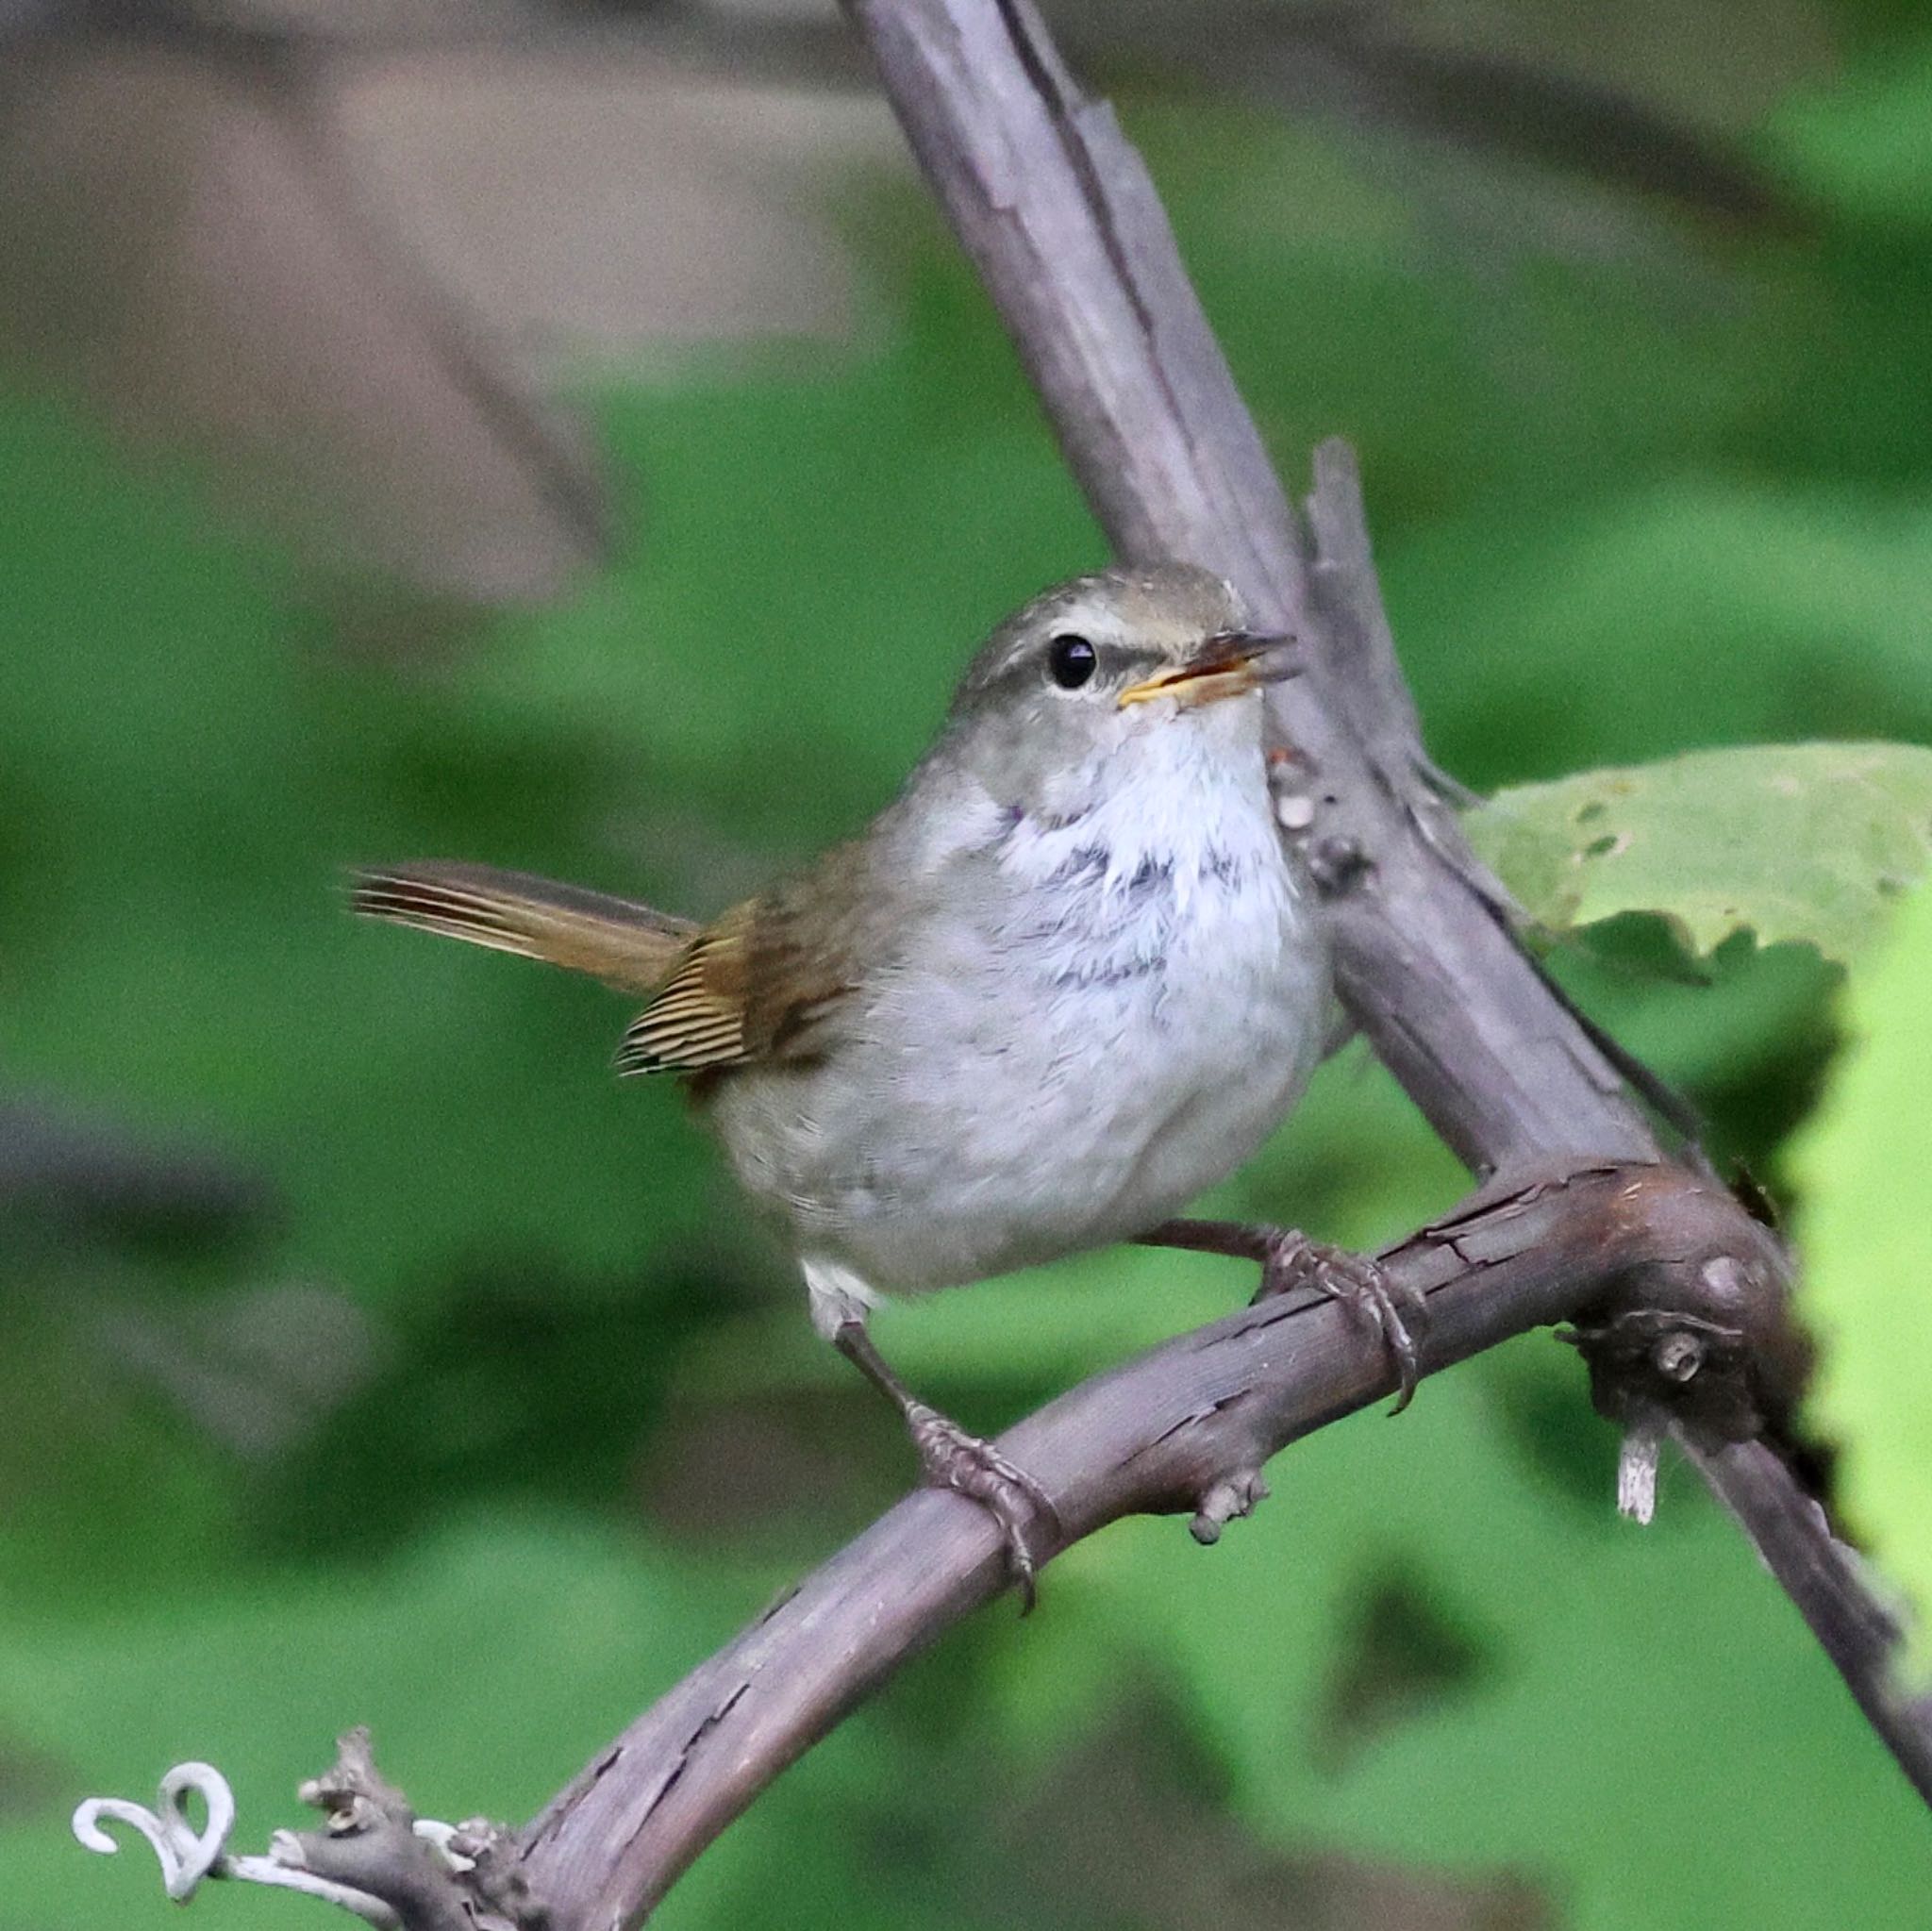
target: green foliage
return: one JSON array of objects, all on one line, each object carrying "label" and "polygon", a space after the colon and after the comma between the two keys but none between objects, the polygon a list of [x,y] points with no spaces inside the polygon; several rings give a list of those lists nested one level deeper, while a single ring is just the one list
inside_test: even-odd
[{"label": "green foliage", "polygon": [[1810,1401],[1813,1423],[1841,1450],[1843,1507],[1874,1556],[1908,1593],[1922,1616],[1932,1614],[1932,1410],[1924,1394],[1932,1382],[1932,1323],[1924,1285],[1932,1274],[1932,1229],[1926,1225],[1920,1177],[1932,1168],[1932,1037],[1925,1021],[1925,990],[1932,978],[1932,894],[1921,890],[1907,897],[1880,953],[1847,985],[1841,1017],[1851,1044],[1791,1163],[1806,1195],[1800,1243],[1806,1261],[1805,1312],[1822,1345],[1822,1368]]},{"label": "green foliage", "polygon": [[[639,506],[629,555],[564,606],[472,627],[441,656],[356,654],[285,560],[212,532],[192,477],[137,478],[64,412],[22,396],[0,405],[8,634],[0,706],[0,1092],[233,1174],[236,1205],[0,1203],[8,1341],[0,1368],[0,1854],[12,1916],[50,1931],[160,1912],[149,1873],[84,1859],[63,1820],[86,1790],[142,1791],[178,1756],[223,1763],[258,1846],[347,1721],[372,1721],[383,1762],[432,1812],[527,1811],[641,1706],[905,1484],[904,1443],[827,1350],[671,1093],[608,1078],[625,1007],[594,987],[342,918],[340,868],[369,857],[453,855],[532,867],[704,913],[864,818],[921,747],[971,641],[1004,607],[1102,554],[1003,339],[910,191],[856,192],[852,220],[899,308],[883,348],[610,383],[591,401]],[[1550,202],[1534,182],[1405,169],[1404,158],[1200,102],[1135,112],[1213,316],[1289,474],[1334,430],[1361,445],[1386,587],[1435,753],[1469,783],[1517,787],[1616,763],[1641,789],[1601,801],[1626,851],[1570,863],[1585,791],[1518,792],[1509,822],[1571,924],[1619,902],[1675,907],[1701,946],[1738,924],[1840,950],[1870,922],[1877,873],[1919,870],[1924,753],[1889,752],[1882,780],[1823,783],[1847,746],[1778,753],[1798,790],[1725,779],[1721,745],[1814,738],[1932,740],[1932,424],[1924,196],[1863,130],[1888,85],[1908,102],[1924,56],[1869,32],[1861,84],[1814,92],[1766,127],[1763,147],[1804,194],[1811,241],[1677,235],[1640,211]],[[1171,1521],[1123,1526],[1054,1566],[1028,1624],[1002,1608],[955,1635],[768,1794],[680,1886],[658,1921],[675,1931],[1269,1922],[1203,1904],[1199,1873],[1395,1866],[1424,1887],[1521,1875],[1555,1924],[1606,1931],[1909,1923],[1932,1880],[1924,1820],[1807,1636],[1728,1526],[1680,1479],[1645,1535],[1609,1519],[1614,1448],[1560,1351],[1530,1340],[1436,1382],[1399,1424],[1366,1416],[1302,1445],[1271,1471],[1275,1499],[1204,1553]],[[1775,1173],[1831,1051],[1830,970],[1798,947],[1721,942],[1693,978],[1612,919],[1552,964],[1589,1008],[1693,1095],[1722,1145]],[[1231,1264],[1128,1252],[885,1311],[880,1339],[923,1390],[985,1427],[1246,1292]],[[1454,1199],[1463,1176],[1358,1046],[1329,1064],[1295,1122],[1210,1205],[1372,1245]],[[1826,1292],[1910,1292],[1909,1269],[1839,1265],[1826,1199],[1863,1200],[1925,1134],[1928,1080],[1892,1095],[1895,1157],[1843,1153],[1869,1054],[1805,1169]],[[1126,1722],[1161,1740],[1189,1785],[1136,1784],[1132,1849],[1173,1878],[1108,1906],[1125,1824],[1075,1830],[1074,1785]],[[1764,860],[1820,824],[1878,841],[1813,887]],[[1895,957],[1852,1016],[1897,1034],[1908,969]],[[194,1910],[266,1931],[301,1906],[225,1892]],[[1874,1314],[1846,1311],[1842,1372],[1872,1399]]]},{"label": "green foliage", "polygon": [[1414,677],[1433,751],[1466,781],[1484,789],[1721,743],[1887,737],[1932,741],[1932,655],[1924,650],[1924,585],[1932,570],[1932,513],[1918,496],[1704,472],[1697,457],[1668,479],[1629,486],[1612,475],[1586,504],[1530,518],[1514,503],[1491,515],[1449,519],[1385,556],[1384,574],[1398,638],[1427,637]]},{"label": "green foliage", "polygon": [[1535,922],[1561,933],[1630,913],[1656,913],[1692,956],[1707,954],[1736,934],[1749,932],[1763,945],[1796,941],[1844,962],[1871,941],[1898,895],[1923,875],[1932,841],[1932,751],[1903,744],[1828,743],[1768,746],[1688,754],[1649,766],[1594,770],[1565,780],[1505,790],[1464,821],[1473,842]]},{"label": "green foliage", "polygon": [[1859,222],[1920,231],[1932,223],[1925,184],[1932,168],[1932,41],[1921,40],[1860,63],[1839,89],[1792,100],[1776,118],[1777,130],[1791,171],[1825,193],[1836,207]]},{"label": "green foliage", "polygon": [[[1559,1883],[1567,1925],[1697,1931],[1714,1924],[1840,1925],[1843,1906],[1817,1878],[1817,1845],[1835,1844],[1860,1871],[1860,1923],[1904,1922],[1932,1868],[1918,1800],[1871,1748],[1840,1687],[1790,1642],[1793,1620],[1728,1525],[1674,1484],[1659,1528],[1644,1533],[1611,1518],[1600,1487],[1566,1493],[1507,1419],[1541,1376],[1534,1340],[1508,1348],[1484,1373],[1434,1384],[1399,1424],[1367,1414],[1298,1446],[1273,1470],[1274,1500],[1201,1558],[1168,1523],[1138,1524],[1079,1550],[1046,1578],[1078,1598],[1084,1629],[1010,1647],[1003,1691],[1009,1718],[1046,1750],[1067,1670],[1088,1700],[1102,1700],[1125,1657],[1170,1690],[1210,1738],[1251,1823],[1274,1841],[1324,1840],[1423,1867],[1524,1869]],[[1749,1854],[1686,1857],[1684,1845],[1727,1837]],[[1069,1658],[1095,1624],[1100,1660]],[[1790,1827],[1802,1800],[1807,1827]]]}]

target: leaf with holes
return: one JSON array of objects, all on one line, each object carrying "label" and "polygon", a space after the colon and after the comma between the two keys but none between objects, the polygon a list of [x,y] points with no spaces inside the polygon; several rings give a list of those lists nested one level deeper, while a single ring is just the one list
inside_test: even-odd
[{"label": "leaf with holes", "polygon": [[1846,961],[1877,934],[1891,901],[1924,874],[1932,848],[1932,750],[1904,743],[1857,742],[1760,746],[1691,753],[1650,765],[1596,770],[1557,782],[1504,791],[1468,816],[1471,841],[1536,921],[1554,931],[1571,930],[1632,911],[1658,915],[1691,954],[1707,954],[1737,931],[1751,930],[1761,944],[1805,941],[1830,957]]}]

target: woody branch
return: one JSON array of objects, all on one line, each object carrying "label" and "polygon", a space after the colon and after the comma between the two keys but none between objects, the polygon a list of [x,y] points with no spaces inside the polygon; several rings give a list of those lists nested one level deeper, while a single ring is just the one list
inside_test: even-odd
[{"label": "woody branch", "polygon": [[[1396,1273],[1454,1250],[1465,1263],[1451,1280],[1430,1279],[1429,1370],[1536,1323],[1602,1307],[1606,1340],[1592,1362],[1601,1398],[1638,1427],[1669,1423],[1745,1524],[1918,1788],[1932,1799],[1932,1726],[1885,1687],[1895,1628],[1759,1429],[1790,1398],[1798,1369],[1780,1307],[1789,1265],[1774,1242],[1690,1163],[1669,1167],[1630,1081],[1635,1070],[1570,1009],[1515,941],[1504,895],[1472,858],[1426,759],[1379,601],[1351,460],[1337,444],[1322,451],[1306,522],[1292,510],[1203,315],[1149,178],[1107,106],[1080,95],[1027,0],[847,0],[912,145],[1037,386],[1069,463],[1122,557],[1201,561],[1236,580],[1264,621],[1294,628],[1313,646],[1313,674],[1275,692],[1279,731],[1305,782],[1307,855],[1329,891],[1344,999],[1375,1049],[1479,1178],[1491,1203],[1455,1239],[1425,1229],[1388,1257]],[[997,1587],[996,1549],[984,1525],[945,1497],[918,1496],[897,1509],[647,1714],[531,1827],[525,1869],[569,1922],[600,1924],[634,1918],[760,1788],[910,1654]],[[1010,1434],[1004,1445],[1054,1493],[1070,1540],[1136,1507],[1241,1504],[1265,1453],[1374,1397],[1385,1372],[1373,1345],[1337,1309],[1310,1307],[1280,1329],[1258,1312],[1201,1331],[1063,1399]],[[1653,1373],[1665,1313],[1732,1338],[1728,1373]],[[1260,1337],[1295,1343],[1224,1377],[1228,1355]],[[1677,1219],[1693,1198],[1700,1236],[1687,1246]],[[1618,1201],[1614,1239],[1600,1218],[1606,1190]]]},{"label": "woody branch", "polygon": [[[1105,104],[1086,99],[1067,75],[1029,0],[845,0],[916,153],[1037,386],[1069,464],[1124,558],[1186,558],[1230,576],[1265,622],[1296,630],[1311,646],[1311,674],[1273,693],[1275,724],[1302,793],[1293,814],[1334,923],[1341,993],[1372,1045],[1482,1184],[1472,1205],[1384,1255],[1393,1283],[1427,1296],[1424,1369],[1431,1373],[1541,1323],[1585,1321],[1597,1400],[1638,1431],[1673,1430],[1754,1540],[1907,1773],[1932,1802],[1932,1709],[1895,1695],[1888,1674],[1899,1630],[1765,1436],[1787,1409],[1801,1371],[1783,1311],[1789,1258],[1687,1151],[1668,1157],[1639,1102],[1661,1090],[1568,1007],[1516,941],[1504,895],[1472,857],[1426,757],[1379,602],[1351,458],[1325,444],[1305,520],[1289,502],[1203,315],[1147,174]],[[911,1656],[1005,1586],[1001,1543],[984,1512],[952,1495],[912,1494],[644,1713],[514,1839],[515,1876],[552,1931],[605,1931],[636,1923],[756,1794]],[[1134,1510],[1191,1510],[1202,1540],[1259,1496],[1261,1463],[1290,1441],[1379,1397],[1391,1379],[1380,1342],[1332,1302],[1287,1299],[1228,1317],[1083,1385],[1008,1433],[999,1445],[1041,1480],[1060,1516],[1059,1548]]]}]

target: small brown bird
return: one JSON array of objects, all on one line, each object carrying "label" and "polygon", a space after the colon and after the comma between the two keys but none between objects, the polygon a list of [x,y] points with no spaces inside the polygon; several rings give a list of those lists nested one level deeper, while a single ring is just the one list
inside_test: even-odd
[{"label": "small brown bird", "polygon": [[362,913],[585,972],[650,1000],[623,1040],[619,1070],[681,1075],[750,1195],[787,1233],[808,1289],[815,1324],[901,1409],[930,1481],[974,1495],[999,1517],[1022,1584],[1031,1589],[1026,1518],[1051,1505],[1030,1477],[906,1390],[871,1343],[865,1320],[878,1294],[955,1285],[1150,1232],[1247,1157],[1296,1100],[1323,1050],[1331,999],[1327,949],[1309,883],[1276,825],[1262,751],[1261,686],[1294,670],[1291,641],[1253,632],[1235,592],[1215,575],[1180,566],[1088,575],[1042,593],[994,632],[959,684],[944,729],[895,799],[858,838],[703,927],[619,898],[484,867],[427,862],[360,874],[354,903]]}]

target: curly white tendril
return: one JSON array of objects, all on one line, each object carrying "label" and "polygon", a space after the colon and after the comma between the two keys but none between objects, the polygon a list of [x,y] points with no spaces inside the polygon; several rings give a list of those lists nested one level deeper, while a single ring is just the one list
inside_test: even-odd
[{"label": "curly white tendril", "polygon": [[[205,1762],[186,1762],[170,1769],[159,1782],[157,1809],[118,1798],[90,1798],[74,1812],[73,1830],[80,1844],[96,1853],[114,1855],[121,1846],[102,1825],[103,1819],[126,1825],[146,1839],[158,1855],[168,1897],[179,1903],[191,1898],[206,1877],[239,1879],[298,1890],[345,1908],[383,1931],[401,1931],[402,1918],[385,1900],[307,1871],[299,1839],[288,1830],[273,1834],[269,1856],[228,1856],[225,1849],[237,1810],[231,1788],[218,1771]],[[414,1828],[454,1864],[458,1861],[445,1847],[454,1826],[424,1819]],[[187,1808],[191,1794],[201,1796],[206,1821],[197,1828]]]}]

